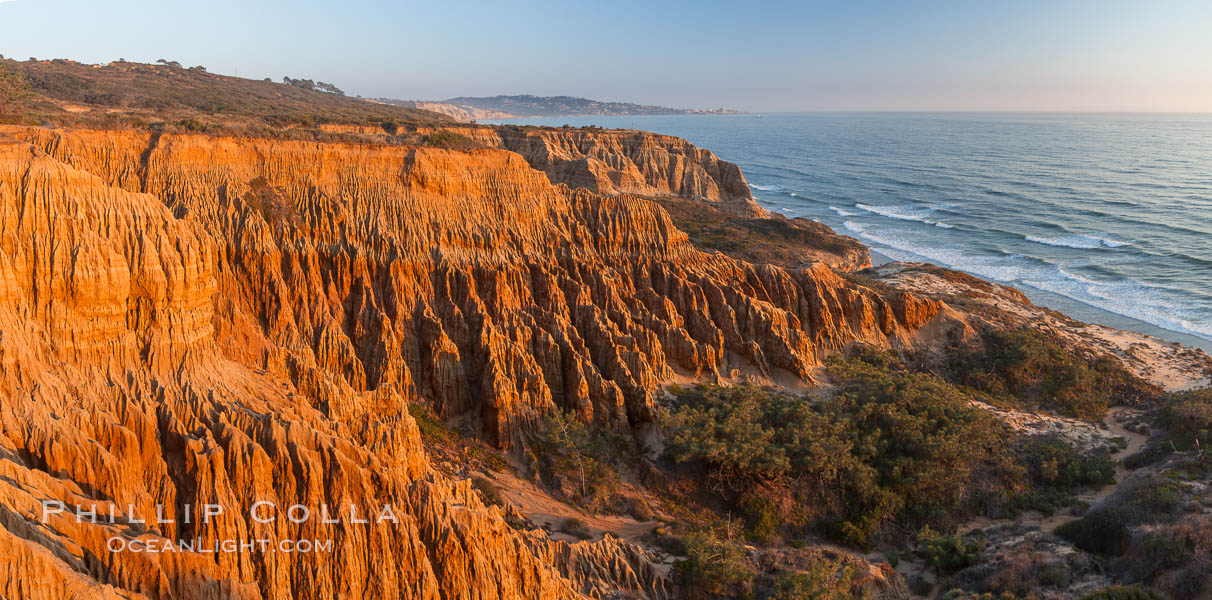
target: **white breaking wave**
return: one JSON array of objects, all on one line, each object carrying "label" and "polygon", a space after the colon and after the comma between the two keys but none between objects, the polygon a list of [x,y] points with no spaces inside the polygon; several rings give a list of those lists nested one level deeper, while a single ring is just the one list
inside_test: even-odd
[{"label": "white breaking wave", "polygon": [[1068,236],[1050,237],[1024,236],[1025,240],[1045,245],[1081,249],[1091,249],[1103,247],[1113,248],[1126,246],[1132,243],[1094,235],[1072,235]]},{"label": "white breaking wave", "polygon": [[890,218],[902,220],[925,222],[930,222],[924,217],[934,211],[931,209],[924,209],[906,206],[875,206],[859,203],[855,207],[869,212]]},{"label": "white breaking wave", "polygon": [[[942,207],[930,207],[924,208],[912,206],[876,206],[860,203],[855,205],[859,209],[892,219],[918,222],[946,229],[954,228],[955,226],[926,218],[934,213],[936,209]],[[837,211],[836,207],[830,207]]]},{"label": "white breaking wave", "polygon": [[782,186],[776,185],[771,185],[749,184],[752,189],[763,191],[779,191],[783,189]]},{"label": "white breaking wave", "polygon": [[828,208],[834,211],[840,216],[846,217],[859,215],[859,213],[841,208],[836,206],[830,206]]},{"label": "white breaking wave", "polygon": [[863,224],[848,221],[843,225],[860,237],[874,243],[872,250],[898,261],[929,261],[1003,283],[1020,283],[1116,314],[1167,329],[1212,340],[1212,313],[1195,306],[1184,305],[1174,300],[1174,294],[1167,288],[1133,280],[1099,282],[1080,276],[1048,262],[1018,254],[1003,256],[972,256],[955,249],[922,245],[889,231],[873,231]]},{"label": "white breaking wave", "polygon": [[1063,275],[1057,278],[1026,279],[1021,283],[1117,314],[1155,325],[1162,328],[1189,334],[1212,341],[1212,315],[1200,315],[1200,310],[1167,301],[1163,296],[1167,295],[1165,289],[1135,281],[1098,283],[1083,278]]}]

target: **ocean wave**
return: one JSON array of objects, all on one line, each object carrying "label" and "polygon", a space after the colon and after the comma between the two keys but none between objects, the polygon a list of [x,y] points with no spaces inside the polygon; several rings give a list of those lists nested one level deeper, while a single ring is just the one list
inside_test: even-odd
[{"label": "ocean wave", "polygon": [[1212,312],[1182,302],[1182,292],[1167,287],[1133,280],[1096,281],[1039,258],[1016,254],[997,256],[968,255],[959,250],[919,244],[890,231],[870,229],[860,223],[846,222],[846,227],[872,244],[872,250],[898,261],[929,261],[1002,283],[1019,283],[1064,297],[1115,314],[1151,324],[1158,327],[1212,340]]},{"label": "ocean wave", "polygon": [[[1017,254],[998,256],[971,255],[957,249],[920,243],[916,239],[893,230],[879,229],[853,221],[846,221],[843,226],[870,244],[872,250],[897,261],[927,261],[970,273],[990,280],[1013,284],[1022,284],[1115,314],[1166,329],[1212,340],[1212,312],[1184,300],[1190,300],[1181,291],[1165,286],[1128,279],[1105,281],[1094,280],[1041,258]],[[1104,246],[1106,240],[1097,237],[1098,247]]]},{"label": "ocean wave", "polygon": [[[900,220],[918,222],[946,229],[953,229],[954,225],[926,218],[936,211],[948,208],[954,205],[948,204],[935,205],[923,208],[910,206],[875,206],[859,203],[855,207],[871,213],[890,218]],[[832,205],[831,208],[843,216],[852,216],[853,213],[845,213]]]},{"label": "ocean wave", "polygon": [[780,191],[784,188],[779,185],[770,185],[752,184],[748,184],[750,188],[761,191]]},{"label": "ocean wave", "polygon": [[1098,283],[1079,277],[1068,276],[1062,273],[1061,277],[1024,279],[1021,283],[1049,292],[1116,314],[1166,329],[1212,340],[1212,315],[1208,311],[1185,305],[1170,296],[1175,295],[1172,290],[1134,280]]},{"label": "ocean wave", "polygon": [[873,231],[861,224],[846,222],[844,226],[862,238],[883,248],[876,251],[896,260],[918,262],[923,261],[930,262],[971,273],[984,278],[1007,283],[1016,281],[1032,273],[1046,263],[1018,254],[995,256],[970,255],[953,248],[945,248],[920,244],[885,230]]},{"label": "ocean wave", "polygon": [[859,215],[859,213],[852,211],[847,210],[836,206],[831,205],[828,208],[836,212],[840,216],[846,217]]},{"label": "ocean wave", "polygon": [[1053,237],[1023,236],[1025,240],[1045,245],[1078,249],[1092,249],[1104,247],[1115,248],[1131,245],[1132,242],[1094,235],[1080,235],[1074,235]]},{"label": "ocean wave", "polygon": [[924,217],[934,211],[932,209],[922,209],[917,207],[892,205],[878,206],[874,206],[861,203],[857,203],[856,208],[889,218],[901,220],[924,222],[933,223]]}]

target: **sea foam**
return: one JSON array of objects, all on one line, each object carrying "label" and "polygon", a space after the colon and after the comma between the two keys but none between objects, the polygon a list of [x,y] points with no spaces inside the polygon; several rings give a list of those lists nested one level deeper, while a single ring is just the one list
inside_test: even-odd
[{"label": "sea foam", "polygon": [[1131,242],[1117,240],[1110,238],[1093,235],[1076,235],[1053,237],[1044,237],[1025,235],[1025,240],[1045,245],[1078,249],[1093,249],[1102,247],[1115,248],[1131,245]]}]

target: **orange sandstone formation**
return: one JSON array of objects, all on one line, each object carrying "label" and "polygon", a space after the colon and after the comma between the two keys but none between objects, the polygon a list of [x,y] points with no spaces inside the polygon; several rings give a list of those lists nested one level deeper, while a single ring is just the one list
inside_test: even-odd
[{"label": "orange sandstone formation", "polygon": [[[675,377],[810,377],[823,355],[858,340],[878,345],[910,344],[918,327],[945,318],[945,304],[903,293],[889,299],[847,282],[823,265],[791,270],[698,252],[657,204],[632,194],[680,194],[743,212],[752,202],[739,170],[682,142],[656,136],[501,133],[500,148],[463,152],[391,146],[289,142],[151,133],[2,127],[0,131],[0,557],[0,596],[7,598],[577,598],[621,590],[656,598],[667,586],[639,549],[612,539],[571,545],[507,526],[499,508],[483,506],[467,481],[452,481],[430,469],[408,404],[427,402],[449,423],[463,423],[502,448],[524,443],[534,421],[547,410],[563,409],[601,425],[623,429],[652,421],[658,385]],[[332,552],[112,552],[108,544],[191,539],[200,545],[257,538],[333,540]],[[249,511],[258,501],[378,515],[387,504],[399,519],[367,524],[255,520]],[[118,518],[114,524],[75,514],[75,506]],[[68,509],[41,519],[46,502],[62,502]],[[223,512],[204,523],[196,512],[208,504]]]},{"label": "orange sandstone formation", "polygon": [[547,174],[551,181],[608,195],[631,194],[650,196],[669,195],[702,201],[730,215],[745,217],[762,217],[767,213],[755,202],[742,172],[736,165],[719,159],[709,150],[697,147],[683,139],[641,131],[563,128],[549,129],[505,126],[449,129],[485,144],[517,152],[534,168]]}]

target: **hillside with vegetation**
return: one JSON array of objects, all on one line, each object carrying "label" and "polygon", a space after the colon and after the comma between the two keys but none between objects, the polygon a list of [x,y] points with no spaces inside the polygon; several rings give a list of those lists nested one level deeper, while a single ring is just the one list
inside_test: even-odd
[{"label": "hillside with vegetation", "polygon": [[435,101],[425,101],[381,100],[388,103],[439,110],[463,120],[521,117],[678,115],[701,114],[733,114],[738,112],[723,108],[699,109],[683,109],[623,102],[611,102],[568,96],[501,95],[489,97],[459,97]]},{"label": "hillside with vegetation", "polygon": [[27,117],[67,123],[87,121],[137,124],[170,118],[255,123],[276,126],[309,126],[328,123],[376,125],[383,122],[412,123],[437,123],[449,121],[448,117],[427,111],[383,104],[346,96],[332,84],[288,77],[281,82],[240,78],[210,73],[202,66],[186,67],[167,59],[155,64],[117,61],[102,65],[91,65],[63,59],[18,61],[0,59],[0,65],[25,81],[32,96],[26,99]]}]

